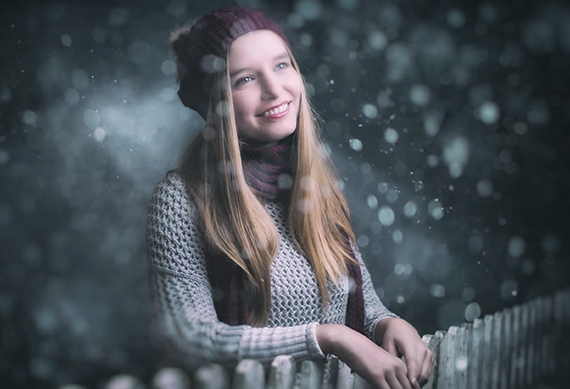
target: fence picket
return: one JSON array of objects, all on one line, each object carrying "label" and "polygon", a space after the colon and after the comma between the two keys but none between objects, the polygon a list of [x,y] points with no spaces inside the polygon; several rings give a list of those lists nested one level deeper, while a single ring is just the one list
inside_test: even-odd
[{"label": "fence picket", "polygon": [[284,355],[280,355],[274,359],[271,365],[269,379],[267,387],[269,389],[292,389],[295,382],[295,364],[294,359],[290,356]]},{"label": "fence picket", "polygon": [[501,345],[502,337],[502,312],[497,312],[491,317],[493,317],[491,329],[491,341],[489,347],[491,358],[490,362],[491,366],[490,377],[490,384],[489,388],[494,389],[499,389],[500,385],[500,378],[502,343]]},{"label": "fence picket", "polygon": [[482,348],[484,337],[484,320],[477,318],[473,321],[471,339],[472,345],[472,352],[468,377],[468,389],[480,389],[480,381],[483,358]]},{"label": "fence picket", "polygon": [[542,377],[548,377],[554,372],[555,352],[555,347],[556,337],[555,328],[553,324],[554,320],[553,315],[553,299],[549,298],[544,298],[543,315],[543,322],[542,355]]},{"label": "fence picket", "polygon": [[235,369],[232,389],[253,389],[251,388],[261,389],[265,389],[265,373],[261,363],[255,360],[245,359],[239,363]]},{"label": "fence picket", "polygon": [[483,321],[484,323],[483,340],[481,347],[482,349],[482,363],[481,367],[479,371],[481,388],[489,388],[491,385],[491,381],[493,366],[492,362],[493,356],[492,337],[494,321],[494,317],[491,315],[485,315]]},{"label": "fence picket", "polygon": [[455,373],[455,344],[457,335],[458,327],[455,326],[451,326],[442,340],[440,347],[440,353],[438,375],[438,387],[447,388],[451,388],[455,387],[454,383]]},{"label": "fence picket", "polygon": [[338,373],[336,389],[353,389],[354,377],[351,371],[350,367],[343,362],[339,360],[338,367]]},{"label": "fence picket", "polygon": [[528,328],[527,332],[526,345],[525,368],[524,367],[525,375],[525,380],[527,387],[531,386],[533,382],[534,364],[534,343],[536,327],[536,308],[534,300],[530,300],[526,305],[528,314],[527,322]]},{"label": "fence picket", "polygon": [[511,353],[510,383],[511,388],[516,388],[522,385],[518,378],[520,348],[521,339],[520,341],[521,311],[521,306],[514,306],[512,309],[512,318],[511,327],[513,338]]},{"label": "fence picket", "polygon": [[300,389],[315,389],[320,388],[322,380],[323,368],[314,361],[310,360],[306,360],[302,362],[301,369]]},{"label": "fence picket", "polygon": [[[438,331],[433,335],[423,335],[422,340],[431,351],[434,359],[432,373],[424,389],[487,389],[532,388],[544,383],[549,387],[564,386],[570,379],[570,325],[570,289],[564,289],[549,297],[538,297],[524,304],[505,309],[470,323],[450,327],[448,331]],[[195,389],[265,389],[371,389],[371,385],[355,373],[335,356],[328,356],[326,371],[324,362],[307,360],[298,365],[291,356],[282,355],[275,358],[269,371],[269,380],[265,383],[265,370],[259,362],[254,360],[242,360],[235,369],[232,381],[229,371],[217,364],[206,364],[195,371],[192,383],[181,369],[163,368],[156,373],[150,384],[151,389],[190,389],[191,385]],[[116,375],[104,384],[103,389],[141,389],[145,387],[138,378],[126,375]],[[79,386],[68,384],[58,389],[86,389]],[[300,366],[299,382],[295,383],[297,370]]]},{"label": "fence picket", "polygon": [[323,372],[322,384],[321,389],[335,389],[337,386],[338,374],[339,370],[339,366],[340,360],[334,355],[329,355],[327,364],[328,362],[327,370]]},{"label": "fence picket", "polygon": [[534,347],[534,361],[533,365],[534,367],[533,376],[536,382],[540,382],[543,376],[542,373],[542,358],[543,356],[542,351],[543,345],[542,340],[544,336],[544,324],[543,319],[544,303],[544,299],[539,297],[535,301],[536,320],[535,324]]},{"label": "fence picket", "polygon": [[562,377],[560,382],[568,382],[570,379],[570,351],[570,340],[568,334],[570,330],[570,289],[566,289],[557,293],[558,304],[560,321],[558,337],[560,348],[560,367],[559,371]]},{"label": "fence picket", "polygon": [[467,378],[468,360],[467,347],[468,345],[466,341],[468,336],[469,332],[465,327],[462,326],[457,329],[456,339],[454,345],[454,352],[455,356],[454,367],[454,380],[455,388],[460,389],[467,389]]},{"label": "fence picket", "polygon": [[137,378],[131,375],[121,374],[122,375],[117,375],[113,377],[104,385],[103,389],[144,389],[144,386],[141,381]]},{"label": "fence picket", "polygon": [[180,369],[172,368],[161,368],[154,376],[152,382],[151,389],[190,389],[190,380],[184,371]]},{"label": "fence picket", "polygon": [[[197,389],[228,389],[230,384],[229,375],[226,370],[220,365],[212,363],[204,365],[195,371],[194,376],[194,387]],[[170,388],[169,385],[165,387]]]},{"label": "fence picket", "polygon": [[501,325],[501,339],[500,362],[500,368],[499,387],[502,389],[507,389],[511,388],[509,383],[512,354],[513,343],[512,332],[512,313],[511,309],[504,309],[500,317]]},{"label": "fence picket", "polygon": [[519,357],[517,361],[518,365],[518,380],[520,387],[526,387],[526,379],[525,370],[528,345],[529,325],[529,307],[527,303],[526,303],[521,306],[521,317],[520,332],[519,336],[520,340]]},{"label": "fence picket", "polygon": [[473,338],[473,323],[463,323],[460,327],[464,329],[463,343],[464,341],[464,354],[466,358],[465,363],[466,361],[466,366],[464,382],[464,387],[469,389],[470,385],[470,380],[471,370],[473,362],[473,346],[472,342]]}]

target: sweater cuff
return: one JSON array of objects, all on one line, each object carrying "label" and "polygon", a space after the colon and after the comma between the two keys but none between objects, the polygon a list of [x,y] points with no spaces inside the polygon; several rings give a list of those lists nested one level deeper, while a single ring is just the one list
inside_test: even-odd
[{"label": "sweater cuff", "polygon": [[307,326],[306,334],[307,344],[308,344],[311,357],[311,359],[322,359],[326,357],[319,345],[316,334],[316,328],[319,323],[313,322]]},{"label": "sweater cuff", "polygon": [[376,319],[372,326],[371,327],[370,338],[374,343],[379,344],[376,338],[376,328],[379,322],[384,319],[389,318],[399,318],[399,316],[394,314],[390,312],[390,313],[387,314]]}]

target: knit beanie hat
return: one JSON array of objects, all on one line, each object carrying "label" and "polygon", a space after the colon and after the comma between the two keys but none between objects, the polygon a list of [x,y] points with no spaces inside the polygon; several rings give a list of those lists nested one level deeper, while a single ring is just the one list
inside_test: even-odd
[{"label": "knit beanie hat", "polygon": [[281,37],[287,46],[291,47],[284,33],[276,23],[260,11],[236,6],[230,6],[217,9],[201,18],[191,26],[174,31],[171,37],[171,43],[177,58],[178,77],[180,86],[178,93],[183,105],[196,111],[206,120],[208,110],[210,91],[217,72],[225,71],[227,56],[232,43],[239,37],[249,32],[257,30],[271,30]]}]

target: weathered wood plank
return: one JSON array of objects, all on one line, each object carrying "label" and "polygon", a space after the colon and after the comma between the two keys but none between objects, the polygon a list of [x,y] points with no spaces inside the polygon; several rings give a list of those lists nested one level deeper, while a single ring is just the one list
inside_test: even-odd
[{"label": "weathered wood plank", "polygon": [[466,358],[465,383],[465,388],[470,388],[470,381],[471,369],[473,361],[473,323],[463,323],[460,327],[464,329],[464,346]]},{"label": "weathered wood plank", "polygon": [[543,314],[543,337],[542,341],[543,345],[542,350],[542,365],[543,377],[549,377],[555,371],[555,330],[553,314],[553,299],[549,297],[544,299]]},{"label": "weathered wood plank", "polygon": [[559,301],[558,306],[560,310],[560,331],[558,341],[560,344],[560,369],[562,378],[561,382],[568,382],[570,379],[570,336],[567,335],[570,333],[570,289],[565,289],[556,294]]},{"label": "weathered wood plank", "polygon": [[503,336],[502,331],[502,312],[496,312],[493,316],[493,322],[491,331],[491,335],[490,354],[492,358],[490,362],[492,367],[491,369],[490,386],[491,389],[500,389],[500,378],[501,364],[502,360],[501,357]]},{"label": "weathered wood plank", "polygon": [[323,377],[323,372],[322,365],[318,364],[314,361],[308,360],[302,361],[301,370],[300,389],[315,389],[320,388]]},{"label": "weathered wood plank", "polygon": [[500,382],[499,387],[502,389],[510,389],[511,387],[509,382],[513,344],[512,333],[512,313],[511,309],[505,309],[502,313],[500,320],[501,322],[501,339],[500,362]]},{"label": "weathered wood plank", "polygon": [[517,361],[518,365],[518,374],[517,381],[519,384],[519,386],[524,388],[526,384],[525,373],[526,361],[528,345],[529,321],[529,307],[526,303],[521,306],[520,328],[519,337],[520,340],[519,345],[519,352]]},{"label": "weathered wood plank", "polygon": [[480,388],[491,388],[492,371],[494,364],[494,348],[492,344],[492,338],[494,321],[494,317],[491,315],[485,315],[484,320],[483,318],[484,323],[483,340],[482,344],[480,345],[483,356],[482,363],[481,367],[479,371],[480,381]]},{"label": "weathered wood plank", "polygon": [[121,374],[122,375],[117,375],[111,378],[103,387],[105,389],[144,389],[144,386],[141,381],[137,378],[131,375]]},{"label": "weathered wood plank", "polygon": [[285,355],[281,355],[274,359],[271,365],[269,376],[269,380],[267,384],[267,389],[292,389],[295,382],[295,364],[294,359],[290,356]]},{"label": "weathered wood plank", "polygon": [[441,342],[440,349],[438,375],[438,388],[450,388],[454,387],[455,369],[455,346],[458,328],[455,326],[451,326]]},{"label": "weathered wood plank", "polygon": [[527,387],[532,387],[534,383],[534,350],[536,323],[536,307],[535,300],[531,300],[526,304],[527,308],[528,316],[527,344],[525,362],[525,380]]},{"label": "weathered wood plank", "polygon": [[250,389],[254,388],[265,389],[265,373],[261,363],[255,360],[245,359],[240,362],[235,369],[232,387],[234,389]]},{"label": "weathered wood plank", "polygon": [[351,371],[350,367],[343,362],[339,360],[338,367],[338,372],[336,389],[353,389],[354,377]]},{"label": "weathered wood plank", "polygon": [[[189,389],[191,385],[190,380],[186,373],[180,369],[174,368],[162,368],[155,374],[152,380],[151,387],[153,389]],[[225,389],[228,387],[226,386],[219,389]],[[225,374],[225,370],[222,369],[224,374]]]},{"label": "weathered wood plank", "polygon": [[470,333],[463,326],[458,328],[455,342],[454,346],[455,350],[454,377],[454,387],[458,389],[467,389],[467,380],[468,358],[467,350],[468,346],[467,338]]},{"label": "weathered wood plank", "polygon": [[217,364],[210,363],[203,366],[196,370],[194,374],[194,387],[198,389],[225,389],[229,388],[230,384],[230,377],[226,369],[221,366]]},{"label": "weathered wood plank", "polygon": [[467,385],[469,389],[481,389],[480,381],[483,359],[483,350],[484,330],[485,328],[483,319],[476,318],[473,323],[471,336],[472,338],[472,354],[470,360],[470,365],[468,375],[468,381]]},{"label": "weathered wood plank", "polygon": [[533,371],[532,374],[534,384],[540,382],[541,376],[542,334],[542,299],[540,297],[533,299],[534,311],[534,318],[533,343],[533,351],[532,355],[533,361]]},{"label": "weathered wood plank", "polygon": [[510,387],[515,388],[522,386],[520,381],[518,371],[519,371],[520,345],[521,341],[520,336],[521,328],[520,330],[521,322],[521,306],[514,306],[512,309],[512,350],[511,355],[510,382]]},{"label": "weathered wood plank", "polygon": [[445,334],[445,331],[438,331],[433,335],[428,335],[424,336],[422,340],[426,343],[427,341],[427,346],[432,353],[434,362],[432,367],[432,371],[429,380],[423,388],[426,389],[433,389],[437,388],[437,382],[439,363],[440,345],[443,338]]},{"label": "weathered wood plank", "polygon": [[332,355],[328,357],[329,365],[327,371],[323,371],[323,380],[322,389],[333,389],[337,387],[337,384],[339,369],[340,360],[336,356]]}]

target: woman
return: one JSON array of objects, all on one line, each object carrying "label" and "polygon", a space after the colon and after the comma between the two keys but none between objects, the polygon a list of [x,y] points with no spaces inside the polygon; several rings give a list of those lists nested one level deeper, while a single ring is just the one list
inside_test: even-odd
[{"label": "woman", "polygon": [[348,209],[329,161],[319,141],[315,119],[307,98],[303,81],[286,37],[278,26],[261,12],[239,7],[226,7],[202,17],[192,27],[174,31],[171,42],[177,56],[180,87],[179,95],[183,103],[203,116],[207,124],[184,154],[179,168],[168,173],[154,191],[149,207],[148,236],[152,290],[158,314],[159,331],[176,351],[179,361],[193,368],[209,361],[234,365],[241,359],[252,358],[268,364],[278,355],[286,354],[298,359],[321,359],[333,353],[371,383],[380,388],[418,388],[428,380],[433,358],[413,327],[387,310],[376,295],[368,272],[361,261],[350,224]]}]

